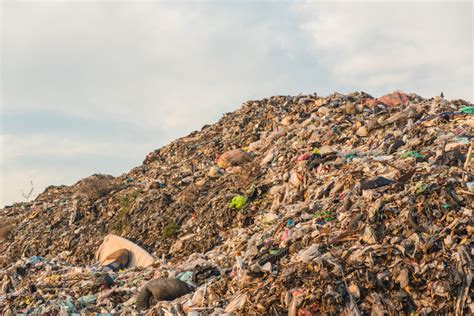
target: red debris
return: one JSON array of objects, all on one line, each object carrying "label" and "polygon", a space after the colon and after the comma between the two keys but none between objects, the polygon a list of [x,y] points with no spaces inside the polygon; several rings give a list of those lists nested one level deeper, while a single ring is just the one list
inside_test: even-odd
[{"label": "red debris", "polygon": [[308,160],[311,156],[311,154],[310,153],[306,153],[301,155],[297,158],[297,161],[301,161]]},{"label": "red debris", "polygon": [[385,95],[379,98],[378,97],[378,101],[388,106],[394,106],[405,105],[409,102],[409,98],[408,95],[400,91],[396,91],[392,93]]},{"label": "red debris", "polygon": [[299,309],[298,312],[298,316],[311,316],[312,314],[311,312],[305,309]]}]

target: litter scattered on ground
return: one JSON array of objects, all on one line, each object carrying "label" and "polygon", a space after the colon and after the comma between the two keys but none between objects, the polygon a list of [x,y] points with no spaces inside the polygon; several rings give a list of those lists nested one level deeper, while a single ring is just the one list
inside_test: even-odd
[{"label": "litter scattered on ground", "polygon": [[138,310],[147,315],[216,315],[233,313],[247,315],[408,314],[473,314],[474,165],[472,155],[474,123],[473,105],[465,100],[425,99],[417,95],[396,92],[376,99],[365,93],[335,94],[325,97],[315,95],[279,96],[246,102],[237,111],[224,115],[222,119],[149,154],[142,165],[119,177],[94,175],[71,186],[49,187],[32,202],[15,204],[0,211],[3,226],[0,231],[0,310],[2,315],[95,313],[100,315],[129,314]]}]

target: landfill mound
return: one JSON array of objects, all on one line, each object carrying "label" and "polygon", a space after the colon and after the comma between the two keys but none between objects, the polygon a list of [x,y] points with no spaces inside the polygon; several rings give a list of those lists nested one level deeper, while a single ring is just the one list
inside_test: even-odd
[{"label": "landfill mound", "polygon": [[[32,202],[18,203],[1,209],[0,248],[0,309],[3,315],[19,313],[128,313],[135,311],[138,291],[147,281],[159,277],[176,277],[193,285],[193,291],[172,301],[153,302],[143,313],[151,315],[200,315],[232,313],[245,315],[410,314],[474,314],[473,291],[474,169],[471,161],[474,124],[474,108],[470,102],[439,97],[426,99],[414,94],[395,92],[377,99],[365,93],[357,92],[349,94],[281,96],[246,102],[235,112],[225,114],[216,124],[208,125],[149,154],[142,165],[119,177],[94,175],[71,186],[50,186]],[[106,235],[110,233],[127,238],[157,258],[151,266],[104,272],[96,265],[95,253]]]}]

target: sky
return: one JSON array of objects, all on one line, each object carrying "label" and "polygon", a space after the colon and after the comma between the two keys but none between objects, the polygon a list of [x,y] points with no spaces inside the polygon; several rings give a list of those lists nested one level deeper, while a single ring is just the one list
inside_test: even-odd
[{"label": "sky", "polygon": [[1,4],[0,131],[0,207],[25,200],[23,193],[30,192],[32,180],[34,189],[32,196],[41,192],[49,185],[71,184],[94,173],[119,175],[141,164],[147,153],[219,119],[224,113],[237,109],[244,101],[278,95],[347,93],[355,91],[364,91],[376,97],[397,89],[429,98],[444,92],[445,98],[473,100],[473,2],[444,1],[398,2],[374,1],[317,2],[183,1],[166,2],[136,1],[19,1],[2,0]]}]

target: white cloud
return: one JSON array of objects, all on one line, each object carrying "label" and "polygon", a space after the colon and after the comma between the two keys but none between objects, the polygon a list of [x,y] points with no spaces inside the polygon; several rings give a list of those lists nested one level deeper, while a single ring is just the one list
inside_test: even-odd
[{"label": "white cloud", "polygon": [[[108,173],[119,174],[113,162],[127,160],[134,163],[126,167],[131,168],[141,160],[150,149],[148,144],[119,142],[119,143],[106,142],[76,137],[63,137],[59,135],[43,134],[36,134],[29,136],[25,136],[9,134],[0,134],[0,148],[1,154],[0,167],[1,175],[0,206],[23,200],[22,191],[28,192],[32,180],[35,188],[35,195],[42,192],[49,185],[72,184],[82,178],[94,173]],[[91,158],[95,165],[82,162]]]},{"label": "white cloud", "polygon": [[47,186],[52,185],[71,184],[80,179],[81,170],[69,170],[69,172],[63,172],[66,170],[60,170],[52,168],[47,169],[43,168],[29,168],[25,166],[25,168],[11,168],[3,170],[2,169],[1,180],[2,189],[0,191],[0,205],[10,205],[16,202],[26,201],[26,199],[23,195],[23,193],[28,194],[32,188],[31,181],[33,184],[33,191],[30,197],[30,200],[34,198],[46,188]]},{"label": "white cloud", "polygon": [[352,90],[356,89],[371,92],[401,89],[427,96],[437,95],[443,90],[448,97],[472,99],[473,84],[472,75],[473,71],[472,54],[472,3],[410,3],[355,3],[317,4],[313,3],[295,7],[305,18],[302,27],[311,37],[315,52],[321,59],[335,82]]},{"label": "white cloud", "polygon": [[146,144],[134,143],[114,143],[76,137],[61,137],[60,135],[42,134],[37,133],[32,135],[24,136],[9,134],[0,134],[0,143],[3,148],[9,149],[2,151],[2,164],[7,164],[12,162],[16,159],[23,157],[48,156],[54,156],[60,158],[70,158],[85,155],[104,154],[108,155],[121,154],[125,154],[129,151],[142,151],[146,148]]},{"label": "white cloud", "polygon": [[259,69],[272,67],[267,55],[276,49],[285,49],[285,36],[276,34],[265,20],[242,23],[245,13],[189,3],[176,5],[142,2],[138,3],[77,3],[62,5],[57,3],[21,4],[5,6],[5,14],[3,43],[5,47],[3,77],[5,81],[4,108],[9,111],[26,111],[36,108],[63,112],[88,118],[103,117],[124,121],[143,127],[162,128],[195,126],[196,117],[206,112],[210,118],[235,107],[246,98],[273,92],[279,85],[277,76],[273,79]]}]

